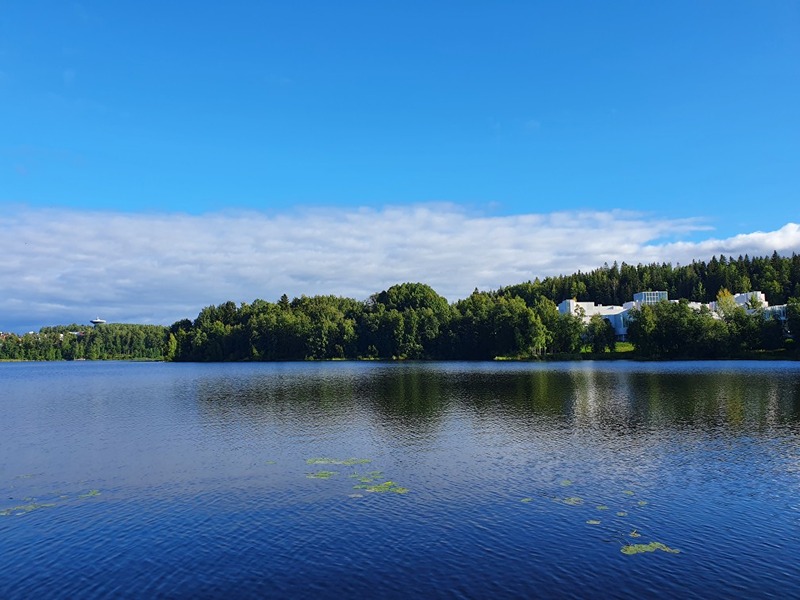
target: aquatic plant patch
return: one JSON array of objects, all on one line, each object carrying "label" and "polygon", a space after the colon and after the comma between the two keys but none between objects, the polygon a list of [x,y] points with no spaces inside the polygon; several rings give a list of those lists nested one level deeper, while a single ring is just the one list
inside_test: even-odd
[{"label": "aquatic plant patch", "polygon": [[318,479],[329,479],[338,473],[335,471],[331,471],[324,470],[306,474],[307,478]]},{"label": "aquatic plant patch", "polygon": [[[46,494],[46,499],[40,499],[39,497],[29,496],[21,498],[22,503],[8,508],[0,508],[0,516],[21,516],[42,509],[63,506],[69,503],[70,495],[64,493],[60,489]],[[83,500],[99,496],[101,494],[100,490],[92,489],[84,493],[71,497],[77,499]],[[17,502],[21,501],[18,498]]]},{"label": "aquatic plant patch", "polygon": [[351,478],[356,479],[361,483],[371,483],[382,476],[382,471],[369,471],[371,472],[364,473],[354,472],[347,476]]},{"label": "aquatic plant patch", "polygon": [[356,458],[340,459],[323,457],[321,458],[310,458],[306,460],[306,463],[310,465],[332,465],[353,466],[361,464],[367,464],[372,462],[371,459]]},{"label": "aquatic plant patch", "polygon": [[620,551],[624,554],[629,555],[659,551],[676,554],[680,552],[680,550],[671,548],[660,542],[651,542],[647,544],[629,544],[622,547]]},{"label": "aquatic plant patch", "polygon": [[56,506],[56,504],[50,503],[37,503],[33,502],[28,504],[13,507],[2,510],[0,510],[0,516],[22,515],[33,511]]},{"label": "aquatic plant patch", "polygon": [[579,497],[568,497],[566,498],[558,500],[564,504],[574,506],[582,505],[585,501]]},{"label": "aquatic plant patch", "polygon": [[399,486],[394,481],[386,481],[377,485],[361,487],[362,486],[354,486],[358,489],[363,489],[368,492],[373,493],[388,493],[405,494],[411,491],[407,488]]}]

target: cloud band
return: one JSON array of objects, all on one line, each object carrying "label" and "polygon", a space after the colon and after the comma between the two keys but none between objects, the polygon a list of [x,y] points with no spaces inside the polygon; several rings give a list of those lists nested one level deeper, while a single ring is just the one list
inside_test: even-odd
[{"label": "cloud band", "polygon": [[800,252],[800,225],[790,222],[776,231],[745,233],[729,238],[688,242],[680,239],[708,229],[698,219],[664,219],[623,211],[562,212],[497,216],[477,215],[459,206],[426,204],[375,209],[307,209],[274,214],[254,212],[205,214],[96,212],[61,209],[14,208],[0,218],[0,250],[5,258],[0,265],[0,329],[10,330],[76,321],[84,322],[97,315],[116,321],[167,324],[181,318],[193,318],[203,306],[228,300],[276,299],[281,295],[337,294],[361,299],[404,280],[426,282],[451,301],[467,295],[475,288],[490,289],[539,277],[593,269],[607,262],[647,263],[664,261],[683,264],[721,254],[762,254]]}]

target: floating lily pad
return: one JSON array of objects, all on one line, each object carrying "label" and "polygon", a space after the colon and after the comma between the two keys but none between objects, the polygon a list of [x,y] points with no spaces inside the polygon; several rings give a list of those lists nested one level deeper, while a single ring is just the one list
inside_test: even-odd
[{"label": "floating lily pad", "polygon": [[277,464],[277,461],[271,460],[266,460],[264,464],[270,465],[274,465]]},{"label": "floating lily pad", "polygon": [[597,510],[608,510],[609,508],[608,506],[604,505],[599,505],[595,508],[597,508]]},{"label": "floating lily pad", "polygon": [[639,506],[645,506],[649,503],[647,501],[641,500],[638,503]]},{"label": "floating lily pad", "polygon": [[636,494],[635,493],[635,492],[631,490],[627,490],[623,491],[623,494],[631,496]]},{"label": "floating lily pad", "polygon": [[0,516],[22,515],[37,510],[55,506],[55,504],[43,504],[34,502],[29,504],[21,505],[0,511]]},{"label": "floating lily pad", "polygon": [[525,497],[520,500],[520,502],[527,503],[533,502],[531,501],[534,500],[530,497]]},{"label": "floating lily pad", "polygon": [[371,459],[350,458],[345,460],[340,464],[347,466],[351,466],[361,464],[367,464],[372,462]]},{"label": "floating lily pad", "polygon": [[311,458],[306,460],[306,463],[310,465],[337,465],[352,466],[360,464],[366,464],[372,462],[371,459],[366,459],[352,458],[346,459],[324,458]]},{"label": "floating lily pad", "polygon": [[307,474],[307,478],[322,479],[328,479],[337,474],[337,472],[333,471],[317,471],[319,472],[311,473]]},{"label": "floating lily pad", "polygon": [[348,475],[348,477],[352,478],[357,479],[363,483],[369,483],[382,476],[382,471],[369,471],[371,472],[363,473],[355,472]]},{"label": "floating lily pad", "polygon": [[564,499],[560,501],[565,504],[575,506],[583,504],[583,499],[579,497],[569,497]]},{"label": "floating lily pad", "polygon": [[563,486],[570,486],[574,483],[570,480],[568,479],[564,479],[560,481],[560,485]]},{"label": "floating lily pad", "polygon": [[659,542],[651,542],[647,544],[632,544],[626,545],[621,548],[621,553],[628,555],[651,552],[655,552],[657,550],[663,551],[669,553],[673,553],[677,554],[681,550],[673,549]]},{"label": "floating lily pad", "polygon": [[100,495],[100,491],[95,489],[94,489],[84,494],[80,495],[79,494],[79,498],[86,498],[98,496]]},{"label": "floating lily pad", "polygon": [[601,524],[601,521],[599,520],[587,520],[586,523],[590,525],[597,525]]},{"label": "floating lily pad", "polygon": [[306,460],[306,464],[312,465],[333,464],[338,464],[336,459],[328,458],[310,458]]},{"label": "floating lily pad", "polygon": [[625,511],[619,511],[615,514],[620,517],[624,517],[628,515],[629,514]]},{"label": "floating lily pad", "polygon": [[403,494],[407,493],[409,489],[399,486],[395,483],[391,481],[387,481],[377,485],[370,486],[364,487],[365,491],[372,493],[392,493]]}]

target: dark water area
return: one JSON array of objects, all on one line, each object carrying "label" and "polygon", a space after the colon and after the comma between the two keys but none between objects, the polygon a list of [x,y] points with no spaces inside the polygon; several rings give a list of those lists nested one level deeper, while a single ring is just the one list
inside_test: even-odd
[{"label": "dark water area", "polygon": [[763,598],[800,596],[800,363],[732,362],[674,363],[346,363],[184,364],[76,362],[0,364],[0,598],[409,598]]}]

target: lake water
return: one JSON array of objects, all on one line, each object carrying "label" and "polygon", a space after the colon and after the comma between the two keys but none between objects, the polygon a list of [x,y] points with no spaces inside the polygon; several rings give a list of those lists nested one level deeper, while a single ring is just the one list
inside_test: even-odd
[{"label": "lake water", "polygon": [[510,598],[533,597],[618,598],[756,598],[800,596],[800,364],[740,362],[668,363],[360,363],[166,364],[77,362],[0,364],[0,598],[95,598],[99,597],[238,598]]}]

